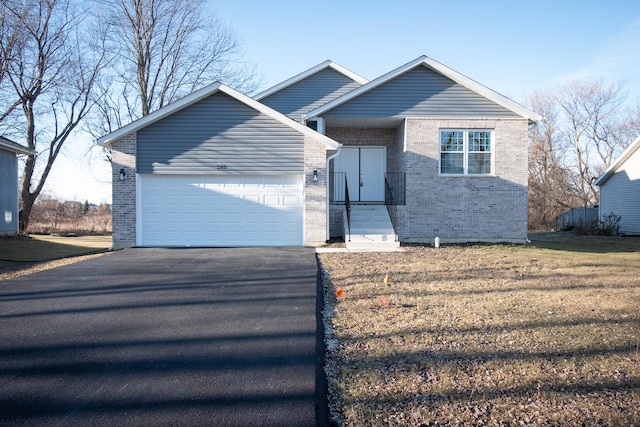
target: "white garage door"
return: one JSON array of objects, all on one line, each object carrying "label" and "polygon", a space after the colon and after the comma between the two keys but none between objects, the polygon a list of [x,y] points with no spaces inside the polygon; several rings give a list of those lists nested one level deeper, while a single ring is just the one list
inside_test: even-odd
[{"label": "white garage door", "polygon": [[138,245],[145,246],[275,246],[294,245],[299,246],[303,244],[303,176],[186,176],[164,175],[139,175],[140,208],[138,212]]}]

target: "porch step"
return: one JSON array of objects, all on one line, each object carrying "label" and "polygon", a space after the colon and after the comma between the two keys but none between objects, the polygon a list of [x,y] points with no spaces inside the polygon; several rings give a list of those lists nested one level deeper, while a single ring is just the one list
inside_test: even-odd
[{"label": "porch step", "polygon": [[[348,250],[370,250],[374,251],[395,250],[400,247],[385,205],[351,205],[351,231],[350,240],[347,238],[346,246]],[[345,230],[345,236],[348,236],[348,230]]]}]

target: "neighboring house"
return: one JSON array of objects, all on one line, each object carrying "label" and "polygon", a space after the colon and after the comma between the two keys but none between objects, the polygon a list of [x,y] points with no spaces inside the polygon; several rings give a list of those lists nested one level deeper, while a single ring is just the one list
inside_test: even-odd
[{"label": "neighboring house", "polygon": [[32,154],[31,150],[8,139],[0,136],[0,235],[13,235],[18,233],[19,229],[19,225],[18,216],[19,212],[18,201],[18,165],[17,156],[24,154]]},{"label": "neighboring house", "polygon": [[[328,60],[250,99],[218,82],[99,139],[99,143],[113,149],[113,212],[114,246],[190,246],[315,245],[337,236],[375,241],[431,242],[437,236],[444,242],[481,241],[525,242],[527,234],[527,184],[528,126],[540,119],[537,114],[439,63],[423,56],[370,82]],[[375,220],[363,215],[375,211]]]},{"label": "neighboring house", "polygon": [[619,230],[621,234],[640,234],[640,136],[631,144],[609,168],[596,180],[595,185],[599,186],[599,215],[601,219],[608,214],[612,213],[621,217]]}]

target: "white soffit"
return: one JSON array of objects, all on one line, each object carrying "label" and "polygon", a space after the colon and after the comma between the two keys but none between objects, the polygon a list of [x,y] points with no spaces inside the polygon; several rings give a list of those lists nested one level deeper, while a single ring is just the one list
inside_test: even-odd
[{"label": "white soffit", "polygon": [[15,142],[4,137],[0,136],[0,147],[8,151],[18,154],[35,154],[35,151],[29,148]]}]

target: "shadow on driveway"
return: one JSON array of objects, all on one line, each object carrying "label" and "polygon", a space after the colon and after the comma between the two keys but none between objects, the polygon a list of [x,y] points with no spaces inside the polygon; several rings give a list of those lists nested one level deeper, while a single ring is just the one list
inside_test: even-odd
[{"label": "shadow on driveway", "polygon": [[99,258],[0,283],[0,423],[10,425],[218,425],[237,426],[260,425],[297,426],[324,424],[326,415],[322,379],[316,388],[316,313],[317,265],[313,248],[244,248],[236,249],[130,249],[104,255]]}]

